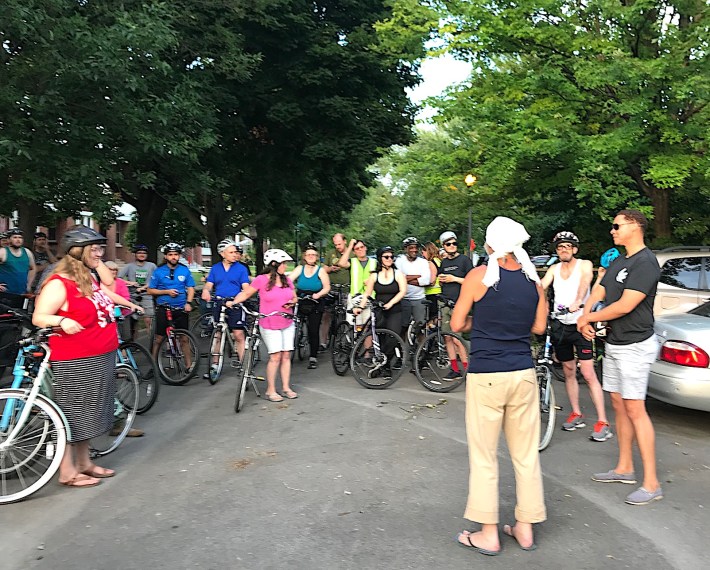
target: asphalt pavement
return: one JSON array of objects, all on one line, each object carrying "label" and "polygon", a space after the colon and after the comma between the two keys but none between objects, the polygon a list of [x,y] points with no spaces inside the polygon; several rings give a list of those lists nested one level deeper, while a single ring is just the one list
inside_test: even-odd
[{"label": "asphalt pavement", "polygon": [[[294,365],[294,386],[301,397],[281,403],[265,402],[249,391],[243,412],[235,415],[233,370],[214,387],[197,377],[184,387],[163,386],[157,405],[137,422],[147,436],[129,440],[100,464],[116,469],[119,475],[92,489],[69,489],[52,482],[28,500],[0,508],[0,567],[4,569],[179,569],[183,568],[288,569],[461,569],[471,567],[545,569],[569,568],[698,569],[710,566],[707,550],[710,518],[710,414],[694,412],[651,401],[649,405],[657,431],[659,470],[666,498],[647,506],[629,506],[622,501],[634,486],[591,482],[590,473],[612,469],[616,456],[616,441],[598,443],[587,440],[591,427],[569,433],[556,430],[550,447],[542,454],[548,521],[535,527],[538,550],[524,553],[511,538],[501,537],[503,551],[499,557],[486,557],[455,545],[456,533],[476,525],[462,519],[468,483],[463,387],[450,394],[434,394],[422,388],[408,372],[392,388],[382,391],[365,390],[351,376],[337,377],[323,357],[318,370],[306,370],[304,362]],[[513,523],[514,479],[504,442],[500,448],[501,523]],[[593,410],[586,391],[582,390],[584,410]],[[562,383],[555,383],[559,398],[565,406]]]}]

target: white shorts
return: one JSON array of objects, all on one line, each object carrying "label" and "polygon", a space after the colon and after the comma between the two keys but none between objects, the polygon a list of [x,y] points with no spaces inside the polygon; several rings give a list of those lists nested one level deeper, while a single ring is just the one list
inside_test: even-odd
[{"label": "white shorts", "polygon": [[295,332],[295,324],[291,324],[287,329],[266,329],[260,326],[260,332],[269,354],[292,351],[294,350]]},{"label": "white shorts", "polygon": [[[348,295],[346,309],[347,311],[346,315],[346,319],[349,324],[365,324],[370,317],[371,310],[369,307],[364,308],[360,314],[356,316],[350,312],[355,305],[352,295]],[[358,302],[362,299],[362,295],[356,295]]]},{"label": "white shorts", "polygon": [[636,400],[646,400],[650,368],[657,356],[659,348],[657,337],[654,333],[650,338],[640,342],[627,345],[614,345],[606,342],[603,363],[603,389],[608,392],[619,393],[623,399]]}]

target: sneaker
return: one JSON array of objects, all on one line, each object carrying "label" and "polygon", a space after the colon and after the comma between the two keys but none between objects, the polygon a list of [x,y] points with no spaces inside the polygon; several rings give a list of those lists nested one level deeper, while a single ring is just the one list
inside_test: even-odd
[{"label": "sneaker", "polygon": [[214,380],[218,378],[217,365],[212,365],[211,364],[210,369],[209,371],[204,373],[202,378],[209,380]]},{"label": "sneaker", "polygon": [[444,378],[444,380],[451,381],[459,380],[462,376],[462,374],[451,369]]},{"label": "sneaker", "polygon": [[308,369],[316,369],[318,366],[316,358],[311,357],[309,360]]},{"label": "sneaker", "polygon": [[652,492],[645,489],[646,488],[641,487],[627,496],[625,502],[632,505],[644,505],[656,500],[661,500],[663,497],[663,493],[660,485],[657,490]]},{"label": "sneaker", "polygon": [[328,348],[328,345],[324,343],[322,344],[320,344],[319,351],[320,352],[327,352]]},{"label": "sneaker", "polygon": [[565,431],[574,431],[575,429],[582,428],[586,426],[583,415],[572,412],[568,417],[566,421],[562,425],[562,429]]},{"label": "sneaker", "polygon": [[593,481],[606,483],[617,482],[627,484],[636,484],[637,482],[634,472],[628,473],[618,473],[613,470],[609,470],[608,472],[593,474],[592,479]]},{"label": "sneaker", "polygon": [[608,423],[599,421],[595,423],[592,435],[590,437],[591,440],[601,442],[605,441],[613,437],[613,433],[611,431]]}]

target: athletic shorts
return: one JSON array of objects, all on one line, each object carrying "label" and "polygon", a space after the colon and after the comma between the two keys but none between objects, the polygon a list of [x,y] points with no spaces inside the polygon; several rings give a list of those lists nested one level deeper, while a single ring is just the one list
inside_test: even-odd
[{"label": "athletic shorts", "polygon": [[[247,330],[246,314],[241,308],[237,307],[227,308],[226,317],[227,324],[230,330]],[[212,315],[215,322],[218,321],[220,316],[221,306],[224,301],[216,300],[213,305],[212,310]]]},{"label": "athletic shorts", "polygon": [[636,400],[646,400],[650,369],[658,354],[659,344],[655,334],[643,341],[627,345],[614,345],[607,342],[605,346],[605,353],[603,361],[603,389],[608,392],[619,393],[623,399]]},{"label": "athletic shorts", "polygon": [[[176,309],[172,311],[173,328],[177,329],[189,329],[189,314],[183,310],[181,305],[180,310]],[[155,334],[158,336],[165,336],[165,334],[167,323],[166,313],[164,308],[158,308],[156,311]]]},{"label": "athletic shorts", "polygon": [[260,326],[260,332],[269,354],[292,351],[294,350],[295,342],[295,324],[291,324],[285,329],[266,329]]},{"label": "athletic shorts", "polygon": [[561,362],[567,362],[575,360],[575,347],[578,360],[591,360],[593,357],[592,342],[584,338],[577,329],[576,324],[564,324],[557,320],[552,323],[551,339],[557,359]]},{"label": "athletic shorts", "polygon": [[405,298],[401,300],[402,314],[402,321],[403,327],[408,327],[413,315],[415,321],[419,323],[426,323],[426,308],[427,304],[426,299],[409,300]]}]

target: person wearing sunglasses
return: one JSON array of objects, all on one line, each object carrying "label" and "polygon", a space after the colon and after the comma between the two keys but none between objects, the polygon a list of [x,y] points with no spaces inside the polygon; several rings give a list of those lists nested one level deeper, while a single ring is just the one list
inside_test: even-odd
[{"label": "person wearing sunglasses", "polygon": [[[603,365],[603,389],[609,393],[615,413],[615,423],[620,455],[614,468],[605,473],[596,473],[591,477],[594,481],[607,483],[614,482],[633,484],[637,482],[633,462],[633,441],[637,442],[643,466],[643,481],[641,487],[627,496],[625,502],[632,505],[643,505],[663,498],[663,492],[657,476],[655,450],[655,432],[645,405],[650,368],[658,352],[658,342],[654,333],[653,305],[661,270],[655,256],[645,244],[645,233],[648,223],[646,218],[640,211],[628,209],[619,212],[614,219],[610,233],[616,246],[624,246],[627,253],[612,262],[598,285],[594,287],[576,327],[590,341],[596,333],[591,323],[607,321],[608,328]],[[598,311],[591,311],[600,300],[606,305]]]},{"label": "person wearing sunglasses", "polygon": [[[442,291],[441,295],[446,300],[454,303],[458,300],[462,284],[467,274],[474,268],[469,256],[459,254],[457,236],[453,231],[447,230],[440,235],[439,240],[443,247],[444,253],[441,264],[438,270],[438,277]],[[453,381],[459,378],[466,371],[468,364],[468,354],[457,354],[455,343],[451,338],[445,337],[447,352],[450,360],[451,368],[446,378]],[[451,332],[450,324],[452,309],[447,306],[442,308],[442,332]]]},{"label": "person wearing sunglasses", "polygon": [[549,267],[541,282],[545,291],[552,285],[554,292],[554,307],[567,307],[570,312],[555,317],[551,324],[551,338],[557,358],[562,364],[565,380],[565,386],[572,410],[561,428],[566,431],[573,431],[586,427],[585,418],[581,412],[579,397],[579,386],[576,375],[578,360],[580,370],[588,386],[597,417],[590,439],[594,441],[604,442],[613,436],[606,416],[603,391],[594,368],[592,341],[584,338],[577,330],[576,322],[582,314],[580,308],[588,298],[593,277],[593,265],[591,261],[576,258],[579,248],[579,239],[572,231],[560,231],[554,237],[552,245],[560,261]]}]

